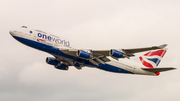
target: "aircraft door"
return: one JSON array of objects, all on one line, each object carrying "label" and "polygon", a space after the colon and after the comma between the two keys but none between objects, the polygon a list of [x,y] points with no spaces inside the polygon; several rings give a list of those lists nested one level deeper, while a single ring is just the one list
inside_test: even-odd
[{"label": "aircraft door", "polygon": [[33,40],[36,41],[37,41],[37,37],[34,33],[33,35]]}]

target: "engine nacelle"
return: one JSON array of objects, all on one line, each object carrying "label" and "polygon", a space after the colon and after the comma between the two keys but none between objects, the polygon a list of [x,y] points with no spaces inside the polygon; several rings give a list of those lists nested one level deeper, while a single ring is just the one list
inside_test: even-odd
[{"label": "engine nacelle", "polygon": [[46,63],[52,65],[56,66],[57,64],[58,66],[59,61],[54,58],[50,57],[47,57],[46,59]]},{"label": "engine nacelle", "polygon": [[80,63],[76,62],[74,62],[74,66],[77,67],[81,67]]},{"label": "engine nacelle", "polygon": [[110,52],[110,56],[118,58],[124,58],[124,54],[123,56],[124,53],[120,51],[113,49],[111,49]]},{"label": "engine nacelle", "polygon": [[68,66],[63,63],[59,63],[61,64],[59,66],[55,66],[56,69],[64,70],[68,70],[70,68]]},{"label": "engine nacelle", "polygon": [[82,58],[89,59],[91,55],[91,53],[81,50],[78,50],[77,55],[76,53],[77,56]]}]

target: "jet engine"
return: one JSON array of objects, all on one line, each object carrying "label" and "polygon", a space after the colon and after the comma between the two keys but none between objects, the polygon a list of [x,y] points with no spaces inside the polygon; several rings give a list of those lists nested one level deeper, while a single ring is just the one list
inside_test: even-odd
[{"label": "jet engine", "polygon": [[52,65],[56,66],[57,64],[58,66],[59,61],[54,58],[50,57],[47,57],[46,59],[46,63]]},{"label": "jet engine", "polygon": [[78,50],[78,52],[76,54],[77,56],[82,58],[89,59],[91,57],[91,53],[89,52],[87,52],[83,50]]},{"label": "jet engine", "polygon": [[109,55],[110,53],[110,56],[118,58],[124,58],[124,53],[120,51],[113,49],[111,49]]},{"label": "jet engine", "polygon": [[68,70],[70,68],[68,66],[63,63],[60,63],[59,67],[58,65],[54,67],[57,69],[64,70]]},{"label": "jet engine", "polygon": [[69,69],[69,67],[63,63],[61,63],[56,59],[51,57],[47,57],[46,59],[46,63],[51,65],[55,65],[54,66],[56,69],[67,70]]},{"label": "jet engine", "polygon": [[74,66],[77,67],[81,67],[80,63],[76,62],[74,62]]}]

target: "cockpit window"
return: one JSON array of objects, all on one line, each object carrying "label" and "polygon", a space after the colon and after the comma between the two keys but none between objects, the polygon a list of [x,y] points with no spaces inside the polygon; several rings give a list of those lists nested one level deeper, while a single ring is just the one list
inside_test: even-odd
[{"label": "cockpit window", "polygon": [[27,28],[27,26],[23,26],[20,28]]}]

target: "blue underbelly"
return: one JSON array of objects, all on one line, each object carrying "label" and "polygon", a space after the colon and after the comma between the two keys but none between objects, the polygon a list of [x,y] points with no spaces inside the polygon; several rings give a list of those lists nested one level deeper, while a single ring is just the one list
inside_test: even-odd
[{"label": "blue underbelly", "polygon": [[87,66],[92,67],[96,67],[102,70],[109,71],[109,72],[122,73],[127,73],[134,74],[131,72],[118,67],[110,65],[105,63],[106,64],[99,64],[99,66],[94,65],[87,60],[72,56],[66,54],[60,51],[59,48],[54,47],[52,46],[46,45],[46,44],[31,40],[19,37],[14,36],[14,38],[24,44],[37,49],[42,51],[55,55],[53,54],[58,55],[68,58],[73,59],[75,60],[73,61],[77,61],[79,60],[83,61],[84,65]]}]

